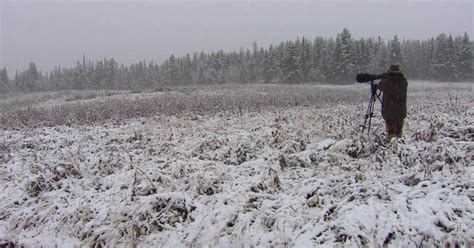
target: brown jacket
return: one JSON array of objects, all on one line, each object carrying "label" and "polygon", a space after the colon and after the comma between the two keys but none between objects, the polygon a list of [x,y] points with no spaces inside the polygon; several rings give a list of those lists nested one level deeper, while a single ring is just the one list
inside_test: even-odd
[{"label": "brown jacket", "polygon": [[408,83],[406,79],[402,73],[387,73],[382,81],[378,85],[377,83],[377,88],[383,92],[382,107],[382,115],[385,120],[390,121],[402,121],[406,117],[407,113],[407,108],[406,104],[407,98],[407,91]]}]

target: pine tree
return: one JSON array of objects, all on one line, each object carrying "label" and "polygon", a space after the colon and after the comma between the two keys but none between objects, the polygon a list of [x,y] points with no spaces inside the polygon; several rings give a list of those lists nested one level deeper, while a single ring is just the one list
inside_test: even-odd
[{"label": "pine tree", "polygon": [[14,80],[13,79],[15,88],[17,91],[21,91],[23,87],[23,81],[21,77],[20,79],[20,75],[18,71],[18,70],[15,71]]},{"label": "pine tree", "polygon": [[238,66],[239,76],[239,81],[244,84],[249,83],[248,70],[248,53],[245,53],[243,49],[241,49],[239,55],[239,62]]},{"label": "pine tree", "polygon": [[[105,78],[104,82],[106,90],[107,89],[115,89],[117,84],[117,68],[118,66],[114,58],[112,58],[108,60],[104,58],[104,68]],[[88,81],[85,69],[82,72],[85,83],[88,84]]]},{"label": "pine tree", "polygon": [[[209,54],[203,52],[181,57],[172,56],[160,65],[144,61],[128,66],[120,65],[112,58],[86,63],[85,54],[75,67],[62,69],[58,67],[43,76],[34,63],[30,64],[27,70],[16,72],[9,89],[29,91],[44,89],[109,89],[146,88],[161,84],[178,85],[220,83],[259,83],[294,83],[315,81],[352,82],[356,73],[366,71],[372,73],[380,73],[386,70],[390,63],[399,63],[406,74],[411,78],[445,80],[471,80],[473,75],[473,47],[468,35],[454,37],[442,34],[432,39],[419,41],[400,41],[397,36],[385,43],[381,38],[353,40],[349,31],[345,29],[335,38],[326,39],[318,37],[311,43],[305,37],[271,46],[267,49],[259,47],[255,41],[250,49],[243,49],[239,52],[224,53],[223,50]],[[4,69],[0,70],[0,91],[5,89]]]},{"label": "pine tree", "polygon": [[324,62],[324,56],[325,50],[324,46],[326,45],[326,41],[322,38],[321,37],[317,37],[314,41],[311,49],[310,58],[310,69],[308,77],[308,81],[313,82],[320,82],[325,81],[325,78],[322,71],[322,67]]},{"label": "pine tree", "polygon": [[407,41],[403,43],[402,48],[402,53],[405,54],[404,58],[403,69],[402,69],[404,73],[407,77],[415,79],[419,79],[421,74],[422,74],[420,70],[422,66],[417,66],[422,64],[421,55],[421,46],[419,41]]},{"label": "pine tree", "polygon": [[209,66],[209,70],[210,82],[208,83],[215,84],[222,84],[226,82],[224,74],[225,76],[224,64],[219,55],[213,54],[211,54],[211,57]]},{"label": "pine tree", "polygon": [[273,62],[271,53],[267,51],[266,50],[264,54],[263,69],[263,79],[265,84],[267,84],[272,83],[275,76],[275,72]]},{"label": "pine tree", "polygon": [[454,44],[454,40],[452,36],[453,35],[449,35],[447,41],[446,47],[447,51],[446,50],[447,55],[445,65],[446,63],[445,79],[451,81],[456,81],[457,79],[456,70],[457,72],[456,64],[456,60]]},{"label": "pine tree", "polygon": [[321,64],[323,58],[324,52],[324,48],[326,41],[321,37],[317,37],[314,42],[313,45],[313,50],[311,55],[313,62],[312,60],[312,65],[314,69],[316,69],[320,70]]},{"label": "pine tree", "polygon": [[[129,74],[130,74],[129,67],[125,67],[122,63],[118,69],[117,80],[117,88],[120,89],[125,89],[130,88]],[[91,76],[89,75],[88,77],[90,78]]]},{"label": "pine tree", "polygon": [[258,57],[258,45],[256,41],[252,42],[252,47],[253,49],[252,54],[252,58],[256,60]]},{"label": "pine tree", "polygon": [[464,36],[461,39],[460,44],[458,49],[457,49],[459,52],[456,59],[456,67],[457,71],[458,79],[463,81],[467,80],[471,80],[473,75],[472,73],[473,59],[472,49],[468,34],[464,32]]},{"label": "pine tree", "polygon": [[[105,76],[105,68],[104,64],[102,60],[98,61],[97,61],[95,65],[95,69],[93,75],[93,85],[92,87],[97,89],[103,87],[103,83]],[[133,85],[135,83],[134,79],[131,75],[130,81]],[[132,65],[130,69],[131,69],[132,73],[136,65]]]},{"label": "pine tree", "polygon": [[324,51],[323,56],[321,60],[321,71],[325,78],[329,81],[331,81],[330,77],[331,78],[333,78],[333,67],[334,53],[336,45],[335,40],[331,38],[329,39],[328,39],[324,48]]},{"label": "pine tree", "polygon": [[282,60],[280,63],[280,65],[283,75],[284,79],[283,79],[285,83],[294,84],[300,81],[300,75],[301,75],[298,67],[297,58],[297,52],[295,44],[291,42],[289,42],[287,46],[286,55]]},{"label": "pine tree", "polygon": [[191,66],[193,74],[193,76],[195,76],[194,73],[195,75],[197,71],[199,66],[200,61],[199,60],[198,53],[194,52],[192,57],[191,64],[193,66]]},{"label": "pine tree", "polygon": [[[247,49],[246,52],[246,64],[245,62],[246,67],[245,70],[247,74],[247,78],[249,83],[256,83],[257,81],[257,63],[256,58],[252,55],[256,53],[252,53],[251,53],[249,49]],[[256,43],[254,43],[254,51],[256,52],[257,46],[256,48]]]},{"label": "pine tree", "polygon": [[5,66],[4,68],[0,70],[0,93],[4,93],[8,91],[9,85],[9,80],[10,82],[6,68]]},{"label": "pine tree", "polygon": [[336,40],[336,45],[334,53],[333,58],[332,68],[329,80],[340,83],[343,82],[352,82],[355,71],[355,67],[353,63],[353,43],[350,32],[344,27],[342,33],[338,34]]},{"label": "pine tree", "polygon": [[84,79],[84,75],[83,71],[82,66],[78,61],[74,70],[73,76],[71,82],[72,85],[70,86],[74,89],[81,90],[85,88],[86,84],[85,80]]},{"label": "pine tree", "polygon": [[166,79],[165,83],[168,85],[175,85],[179,84],[178,80],[179,74],[179,70],[178,66],[177,61],[174,55],[171,55],[169,59],[168,60],[167,66],[165,67]]},{"label": "pine tree", "polygon": [[420,65],[422,72],[421,78],[424,79],[431,79],[435,78],[431,75],[432,61],[433,63],[434,45],[434,39],[430,39],[430,40],[423,41],[421,44],[421,50],[422,48],[421,55],[422,53],[421,61],[422,61]]},{"label": "pine tree", "polygon": [[209,84],[210,80],[207,73],[208,71],[207,66],[203,64],[201,64],[198,69],[197,76],[197,84]]},{"label": "pine tree", "polygon": [[370,66],[370,71],[374,72],[375,73],[380,73],[384,72],[387,68],[389,63],[388,60],[388,49],[387,47],[380,37],[379,37],[375,46],[374,45],[375,53],[375,54],[372,59]]},{"label": "pine tree", "polygon": [[192,75],[193,67],[192,61],[190,55],[191,54],[187,54],[183,62],[183,67],[182,78],[183,84],[188,85],[194,84],[193,83],[193,79]]},{"label": "pine tree", "polygon": [[49,83],[51,89],[54,90],[58,90],[63,89],[65,88],[64,81],[62,78],[62,75],[61,70],[59,66],[55,66],[54,70],[50,72]]},{"label": "pine tree", "polygon": [[370,51],[366,41],[364,39],[360,39],[356,41],[354,41],[354,45],[353,48],[354,48],[353,53],[352,60],[353,58],[352,64],[353,62],[355,72],[368,72],[371,59],[371,51]]},{"label": "pine tree", "polygon": [[455,80],[455,73],[456,67],[455,69],[454,46],[454,42],[451,35],[449,38],[446,34],[442,33],[436,39],[435,44],[435,48],[432,63],[430,70],[432,75],[434,79],[444,81],[448,81]]},{"label": "pine tree", "polygon": [[301,51],[298,62],[299,68],[301,75],[301,82],[305,83],[310,81],[309,76],[311,69],[312,65],[311,64],[311,46],[308,41],[308,40],[303,37],[302,39],[301,46]]},{"label": "pine tree", "polygon": [[401,44],[399,40],[397,35],[395,35],[393,40],[389,43],[390,54],[389,55],[389,64],[398,64],[402,66],[403,68],[403,57],[402,53]]},{"label": "pine tree", "polygon": [[40,78],[40,74],[35,63],[34,62],[30,62],[28,70],[25,73],[23,79],[24,77],[24,88],[22,89],[29,91],[34,91],[38,86]]}]

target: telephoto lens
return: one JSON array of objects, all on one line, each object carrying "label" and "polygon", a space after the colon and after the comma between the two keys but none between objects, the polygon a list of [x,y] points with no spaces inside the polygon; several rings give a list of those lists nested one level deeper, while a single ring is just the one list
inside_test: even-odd
[{"label": "telephoto lens", "polygon": [[356,77],[357,82],[362,83],[363,83],[379,79],[383,79],[385,75],[383,74],[375,75],[377,74],[362,73],[358,73]]}]

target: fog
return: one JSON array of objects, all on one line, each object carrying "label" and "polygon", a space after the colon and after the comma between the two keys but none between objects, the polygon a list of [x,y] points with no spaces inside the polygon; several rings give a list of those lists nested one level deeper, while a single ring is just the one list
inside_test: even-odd
[{"label": "fog", "polygon": [[25,69],[30,61],[34,61],[40,70],[51,70],[55,65],[72,66],[85,55],[87,59],[95,60],[105,57],[113,57],[120,63],[133,63],[143,59],[161,62],[172,54],[179,55],[202,51],[216,51],[221,49],[228,51],[250,48],[253,41],[257,42],[260,47],[303,36],[313,40],[316,36],[334,37],[347,27],[354,37],[375,37],[380,36],[386,40],[398,35],[402,39],[429,39],[441,33],[460,35],[467,31],[472,38],[474,8],[472,1],[368,1],[356,2],[344,1],[326,2],[226,1],[153,2],[149,1],[134,2],[88,1],[20,1],[0,0],[0,67],[6,67],[10,75],[17,69]]}]

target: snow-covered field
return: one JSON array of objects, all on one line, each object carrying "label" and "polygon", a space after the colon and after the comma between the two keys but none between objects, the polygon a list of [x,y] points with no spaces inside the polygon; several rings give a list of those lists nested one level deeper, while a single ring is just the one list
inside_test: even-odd
[{"label": "snow-covered field", "polygon": [[[474,103],[473,84],[435,84],[416,82],[409,87],[409,114],[405,124],[404,138],[386,144],[378,102],[370,136],[359,131],[369,97],[369,85],[337,86],[238,86],[214,88],[212,93],[200,88],[186,91],[133,94],[114,93],[107,97],[79,98],[79,107],[74,102],[35,96],[35,100],[27,101],[20,98],[2,100],[4,111],[0,118],[3,129],[0,133],[0,245],[60,247],[82,246],[197,247],[209,246],[232,247],[332,247],[336,246],[363,247],[391,246],[396,247],[471,246],[474,239]],[[101,118],[91,114],[84,118],[76,110],[82,107],[92,111],[95,105],[108,118]],[[131,105],[128,114],[116,110]],[[166,111],[166,107],[179,110],[174,113]],[[143,113],[140,106],[145,106],[149,109]],[[153,106],[159,107],[160,111],[153,111]]]}]

